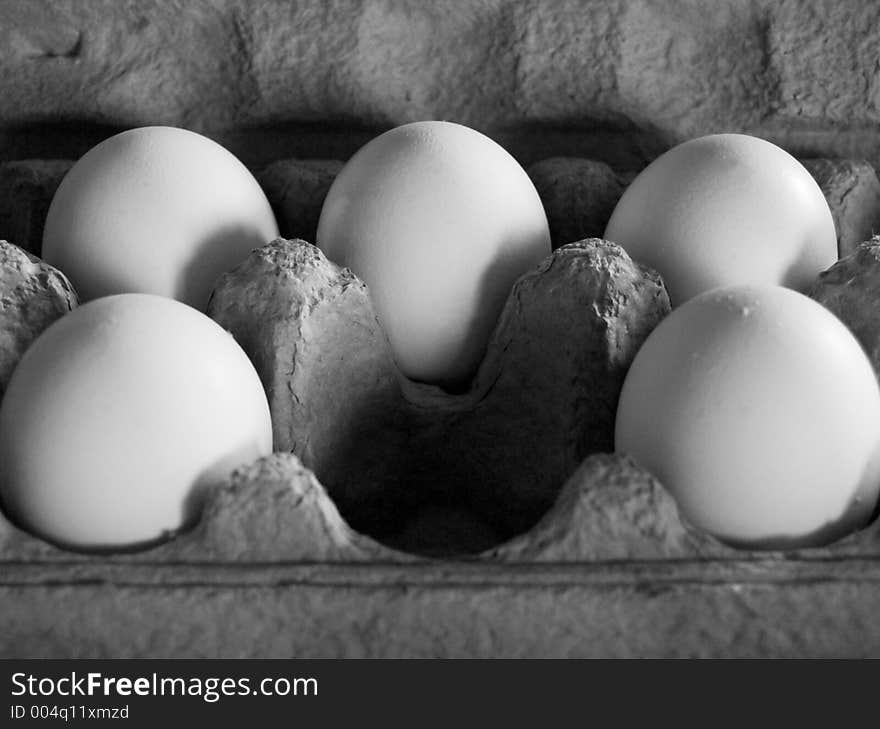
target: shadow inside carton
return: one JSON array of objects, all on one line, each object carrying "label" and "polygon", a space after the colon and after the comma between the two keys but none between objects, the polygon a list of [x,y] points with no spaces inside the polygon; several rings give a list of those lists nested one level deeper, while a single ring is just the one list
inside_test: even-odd
[{"label": "shadow inside carton", "polygon": [[[398,395],[389,393],[398,403],[369,401],[348,407],[344,424],[314,433],[310,451],[300,453],[306,466],[313,470],[332,498],[341,515],[354,530],[396,550],[426,556],[449,556],[481,552],[514,536],[516,532],[506,522],[510,516],[510,508],[492,513],[476,507],[472,495],[492,481],[491,464],[474,464],[460,442],[462,431],[454,422],[418,408],[401,406]],[[529,522],[537,522],[543,509],[525,518]]]},{"label": "shadow inside carton", "polygon": [[26,123],[6,125],[0,133],[4,159],[69,159],[76,160],[100,142],[135,125],[110,124],[83,118],[46,118],[32,120]]},{"label": "shadow inside carton", "polygon": [[[249,167],[260,167],[280,159],[290,158],[307,159],[312,158],[347,159],[365,144],[390,126],[364,124],[341,118],[336,122],[288,122],[240,127],[233,129],[193,129],[223,145]],[[0,145],[3,151],[2,160],[31,159],[78,159],[97,144],[114,135],[135,127],[163,124],[156,120],[137,120],[108,122],[76,117],[46,117],[4,125],[0,133]]]},{"label": "shadow inside carton", "polygon": [[366,125],[354,119],[341,117],[336,120],[316,122],[280,122],[249,126],[209,135],[217,140],[250,167],[259,167],[278,160],[287,158],[308,159],[316,158],[346,160],[369,141],[394,125]]},{"label": "shadow inside carton", "polygon": [[622,116],[616,119],[578,118],[551,123],[544,121],[515,125],[495,132],[491,136],[513,155],[522,164],[530,164],[540,160],[558,156],[585,158],[604,162],[616,168],[640,169],[681,140],[659,130],[638,126]]},{"label": "shadow inside carton", "polygon": [[253,250],[267,244],[266,239],[255,226],[228,226],[215,231],[214,233],[193,245],[189,263],[182,267],[176,283],[176,298],[202,312],[206,310],[215,282],[220,275],[236,266]]},{"label": "shadow inside carton", "polygon": [[402,552],[429,557],[447,557],[457,555],[475,555],[486,551],[507,541],[493,526],[482,519],[479,514],[455,504],[430,503],[417,510],[398,533],[385,535],[382,540],[385,545]]},{"label": "shadow inside carton", "polygon": [[497,246],[494,257],[487,265],[478,283],[471,318],[465,327],[466,335],[460,349],[466,354],[478,351],[479,358],[468,377],[439,383],[440,387],[450,394],[462,394],[478,388],[477,373],[486,357],[489,345],[498,326],[503,309],[518,280],[524,276],[535,275],[539,266],[551,253],[548,238],[548,248],[542,251],[535,241],[535,232],[531,230],[518,230],[507,233],[502,244]]},{"label": "shadow inside carton", "polygon": [[[497,506],[498,481],[504,481],[504,473],[496,472],[493,463],[478,464],[472,457],[473,451],[463,452],[455,438],[442,434],[436,425],[428,425],[406,438],[397,439],[388,429],[377,428],[370,438],[341,438],[332,449],[334,465],[315,469],[342,516],[354,530],[396,550],[421,556],[444,557],[477,554],[505,542],[539,521],[552,502]],[[369,490],[366,496],[359,495],[365,477],[382,488]],[[369,442],[381,444],[378,450],[370,448]],[[400,446],[395,453],[394,442]]]},{"label": "shadow inside carton", "polygon": [[[245,262],[218,281],[208,313],[234,336],[253,361],[270,399],[276,451],[290,451],[314,472],[352,528],[380,541],[405,539],[420,511],[451,505],[473,512],[501,542],[532,527],[553,503],[563,484],[587,455],[611,449],[614,415],[624,375],[642,341],[669,310],[668,298],[657,275],[634,264],[618,246],[595,238],[559,248],[516,282],[506,300],[483,361],[468,391],[457,395],[403,381],[391,357],[387,339],[374,312],[366,285],[306,242],[279,239],[255,251]],[[461,544],[448,544],[451,555],[470,550],[475,542],[467,534]],[[256,291],[253,280],[267,282]]]}]

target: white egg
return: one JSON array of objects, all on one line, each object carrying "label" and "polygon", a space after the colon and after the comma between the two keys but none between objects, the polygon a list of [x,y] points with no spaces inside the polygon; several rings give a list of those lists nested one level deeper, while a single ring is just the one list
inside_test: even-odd
[{"label": "white egg", "polygon": [[139,293],[102,298],[84,305],[52,324],[29,348],[14,371],[0,408],[0,496],[6,512],[26,529],[63,546],[81,549],[126,547],[151,543],[195,519],[203,492],[223,479],[234,467],[271,452],[272,434],[268,404],[260,380],[246,355],[227,332],[196,309],[166,298]]},{"label": "white egg", "polygon": [[604,237],[621,245],[633,259],[656,270],[663,278],[674,307],[701,292],[720,286],[746,283],[783,285],[803,292],[810,287],[818,274],[838,260],[836,234],[830,209],[816,181],[796,159],[768,141],[742,134],[718,134],[691,140],[670,150],[651,163],[628,187],[611,216]]},{"label": "white egg", "polygon": [[717,289],[695,297],[674,311],[652,332],[637,355],[625,379],[616,419],[616,450],[629,453],[674,495],[684,515],[696,526],[734,545],[755,548],[805,547],[826,544],[866,524],[875,506],[880,488],[880,392],[872,366],[854,336],[833,314],[808,297],[779,286],[741,286]]},{"label": "white egg", "polygon": [[550,236],[545,212],[533,184],[519,164],[498,144],[476,131],[457,124],[436,121],[407,124],[376,137],[351,158],[335,180],[322,207],[316,241],[330,259],[349,268],[367,283],[401,373],[412,379],[448,385],[460,384],[472,375],[483,356],[490,335],[515,280],[550,254]]},{"label": "white egg", "polygon": [[132,292],[149,293],[175,298],[204,311],[216,279],[242,261],[250,251],[279,236],[276,221],[265,195],[247,168],[225,148],[203,136],[183,129],[168,127],[144,127],[127,131],[103,141],[83,156],[64,178],[51,203],[44,230],[42,258],[65,273],[84,301],[111,294]]}]

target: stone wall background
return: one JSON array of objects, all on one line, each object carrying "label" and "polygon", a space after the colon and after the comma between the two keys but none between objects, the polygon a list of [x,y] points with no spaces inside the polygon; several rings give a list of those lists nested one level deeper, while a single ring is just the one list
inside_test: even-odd
[{"label": "stone wall background", "polygon": [[99,140],[123,128],[148,124],[180,125],[215,137],[252,166],[287,157],[345,158],[377,132],[407,121],[434,118],[463,122],[493,136],[526,164],[555,155],[587,157],[634,169],[682,139],[718,131],[745,131],[769,138],[801,157],[857,157],[880,163],[880,4],[870,0],[483,0],[263,0],[0,0],[0,160],[31,158],[75,158]]}]

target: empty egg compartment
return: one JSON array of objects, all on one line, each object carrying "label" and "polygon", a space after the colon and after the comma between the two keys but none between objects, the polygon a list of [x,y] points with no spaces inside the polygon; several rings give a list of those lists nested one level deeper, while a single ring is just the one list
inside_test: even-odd
[{"label": "empty egg compartment", "polygon": [[[150,550],[92,556],[58,549],[0,519],[0,586],[4,626],[0,649],[8,657],[705,656],[877,655],[880,645],[874,612],[880,598],[880,548],[877,523],[826,548],[780,552],[736,551],[684,524],[673,501],[656,480],[624,456],[610,454],[616,402],[625,372],[642,341],[669,309],[659,277],[635,264],[618,246],[598,238],[628,176],[592,160],[555,157],[529,169],[548,211],[556,249],[537,269],[522,277],[511,292],[480,369],[467,392],[455,394],[405,381],[396,371],[364,285],[296,235],[312,241],[321,203],[340,162],[280,160],[258,174],[286,236],[255,252],[218,282],[208,312],[235,335],[258,369],[272,407],[276,454],[239,469],[225,484],[208,494],[199,523]],[[14,243],[39,253],[40,217],[69,162],[20,161],[0,166],[0,218]],[[810,164],[832,207],[844,254],[870,235],[880,210],[877,178],[867,163],[824,159]],[[46,309],[37,329],[64,311],[64,304]],[[76,305],[57,281],[54,298]],[[46,282],[46,271],[34,268],[29,275]]]}]

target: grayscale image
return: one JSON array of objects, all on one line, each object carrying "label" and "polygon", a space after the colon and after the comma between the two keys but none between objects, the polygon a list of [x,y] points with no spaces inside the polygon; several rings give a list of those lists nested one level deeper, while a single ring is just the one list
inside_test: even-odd
[{"label": "grayscale image", "polygon": [[880,5],[872,0],[715,0],[212,0],[0,0],[0,658],[859,658],[880,656],[880,526],[880,180]]}]

